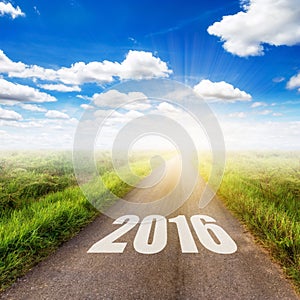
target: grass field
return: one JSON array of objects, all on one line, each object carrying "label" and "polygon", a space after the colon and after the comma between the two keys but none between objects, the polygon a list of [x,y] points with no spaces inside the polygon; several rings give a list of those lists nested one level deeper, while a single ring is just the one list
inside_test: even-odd
[{"label": "grass field", "polygon": [[[226,205],[255,235],[263,245],[282,266],[287,274],[294,282],[297,290],[300,291],[300,152],[265,153],[262,152],[258,153],[228,153],[225,172],[221,186],[218,192],[219,197],[223,200]],[[210,170],[209,157],[204,155],[200,171],[206,180]]]},{"label": "grass field", "polygon": [[[0,279],[1,285],[0,290],[3,290],[11,284],[20,276],[25,273],[33,266],[56,249],[62,242],[67,240],[75,234],[85,225],[91,221],[99,213],[88,201],[78,186],[74,177],[71,152],[33,152],[29,153],[15,152],[9,152],[0,154],[0,205],[1,209],[0,230]],[[112,171],[110,162],[100,156],[98,160],[98,168],[103,177],[104,183],[109,186],[110,190],[120,197],[126,194],[132,187],[122,182]],[[142,160],[132,165],[133,172],[140,176],[146,176],[150,170],[149,165]],[[106,205],[107,193],[98,189],[97,196],[101,198],[101,204]],[[94,188],[91,183],[89,188]]]},{"label": "grass field", "polygon": [[32,153],[16,152],[5,152],[0,154],[0,215],[6,215],[11,210],[19,209],[31,202],[49,193],[63,190],[70,186],[74,186],[76,182],[73,172],[73,168],[70,153],[64,152],[56,153],[30,152]]}]

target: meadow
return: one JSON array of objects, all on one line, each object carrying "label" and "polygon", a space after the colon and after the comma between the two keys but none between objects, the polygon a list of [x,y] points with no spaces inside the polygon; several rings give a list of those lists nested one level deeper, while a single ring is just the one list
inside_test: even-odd
[{"label": "meadow", "polygon": [[[74,174],[72,160],[72,152],[2,152],[0,156],[0,254],[0,290],[3,290],[9,286],[19,277],[24,274],[37,263],[54,251],[57,247],[80,231],[80,229],[93,220],[100,213],[88,201],[77,184]],[[106,154],[97,156],[98,169],[103,178],[104,183],[108,186],[112,192],[119,196],[125,195],[132,187],[120,180],[112,170],[112,165]],[[132,165],[132,169],[138,176],[146,176],[150,170],[149,165],[142,159]],[[97,194],[103,206],[109,201],[106,190],[97,190]],[[90,189],[95,189],[93,182],[88,184]]]},{"label": "meadow", "polygon": [[[268,250],[273,257],[282,267],[288,277],[292,279],[298,291],[300,291],[300,152],[251,152],[245,153],[237,152],[227,153],[227,161],[224,176],[219,190],[217,194],[225,204],[234,214],[239,219],[246,225],[255,236],[258,241]],[[205,155],[199,170],[202,175],[207,181],[210,168],[210,157]]]}]

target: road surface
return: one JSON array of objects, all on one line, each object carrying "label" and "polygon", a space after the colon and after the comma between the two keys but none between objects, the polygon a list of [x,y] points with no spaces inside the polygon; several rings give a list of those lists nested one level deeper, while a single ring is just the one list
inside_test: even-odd
[{"label": "road surface", "polygon": [[[251,235],[231,214],[216,197],[205,209],[200,210],[197,205],[203,184],[200,180],[197,188],[186,203],[167,218],[185,215],[189,221],[190,216],[200,214],[212,217],[227,232],[237,245],[237,251],[232,254],[218,254],[207,249],[200,243],[193,229],[192,233],[199,253],[182,253],[176,225],[172,223],[168,224],[168,239],[167,246],[159,253],[150,255],[138,253],[134,248],[133,243],[138,227],[136,226],[117,241],[129,242],[123,253],[86,253],[91,246],[120,226],[112,224],[113,220],[105,215],[100,216],[72,239],[64,244],[58,251],[32,269],[28,274],[20,279],[9,289],[1,295],[0,299],[52,299],[201,299],[299,299],[290,284],[284,277],[282,272],[263,249],[255,243]],[[175,163],[167,164],[166,175],[162,182],[146,191],[142,189],[135,189],[127,195],[127,201],[149,201],[168,192],[177,181],[180,172]],[[153,178],[144,179],[152,182]]]}]

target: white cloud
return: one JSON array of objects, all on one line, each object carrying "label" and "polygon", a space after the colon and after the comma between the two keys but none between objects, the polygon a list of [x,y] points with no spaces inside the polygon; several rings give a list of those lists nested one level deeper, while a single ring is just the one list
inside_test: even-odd
[{"label": "white cloud", "polygon": [[224,16],[220,22],[216,22],[208,28],[208,33],[220,37],[224,44],[223,46],[225,50],[231,53],[242,57],[264,55],[264,48],[263,44],[267,44],[277,46],[285,45],[290,46],[300,43],[300,8],[298,0],[251,0],[245,1],[241,1],[243,10],[234,15]]},{"label": "white cloud", "polygon": [[0,73],[19,72],[21,72],[25,70],[26,66],[24,63],[20,62],[14,62],[6,56],[2,50],[0,50]]},{"label": "white cloud", "polygon": [[[151,52],[137,51],[130,50],[122,63],[104,60],[103,62],[94,61],[89,63],[79,62],[74,63],[70,68],[64,67],[57,70],[44,68],[36,65],[25,65],[19,66],[19,69],[14,69],[6,71],[10,77],[25,78],[36,78],[42,80],[61,82],[68,85],[80,85],[86,83],[105,83],[114,81],[115,78],[124,79],[135,79],[135,80],[167,77],[173,72],[168,69],[168,65],[159,58],[154,56]],[[14,63],[8,59],[10,63]],[[13,67],[17,67],[14,64]]]},{"label": "white cloud", "polygon": [[41,92],[38,90],[28,86],[13,83],[1,78],[0,79],[0,100],[10,100],[24,102],[52,102],[56,101],[56,98],[48,94]]},{"label": "white cloud", "polygon": [[121,79],[148,79],[155,78],[168,77],[173,71],[169,70],[167,64],[159,58],[153,56],[152,52],[138,51],[134,51],[130,50],[127,55],[125,60],[121,63],[121,67],[118,75]]},{"label": "white cloud", "polygon": [[251,106],[251,108],[254,108],[267,106],[268,105],[264,102],[254,102]]},{"label": "white cloud", "polygon": [[2,109],[0,106],[0,120],[15,121],[19,121],[23,119],[21,115],[18,113],[14,111],[10,110]]},{"label": "white cloud", "polygon": [[99,62],[95,61],[96,62],[91,62],[87,64],[83,62],[77,62],[69,68],[64,67],[60,69],[56,72],[56,78],[62,82],[66,84],[76,84],[74,85],[82,84],[90,82],[95,82],[99,83],[112,82],[113,80],[113,76],[118,73],[118,66],[120,64],[108,61]]},{"label": "white cloud", "polygon": [[183,112],[182,111],[171,104],[166,102],[164,102],[160,103],[157,107],[157,111],[163,113],[167,114],[176,115],[176,114],[179,115]]},{"label": "white cloud", "polygon": [[129,106],[131,104],[127,102],[133,102],[135,100],[140,100],[147,99],[147,98],[143,93],[137,92],[122,93],[116,90],[110,90],[106,93],[94,94],[93,99],[93,104],[94,104],[99,107],[116,107],[126,105],[124,104],[128,103]]},{"label": "white cloud", "polygon": [[80,92],[81,90],[81,88],[80,87],[75,85],[71,86],[69,86],[62,84],[40,84],[39,87],[46,90],[56,91],[63,92],[75,92],[73,91]]},{"label": "white cloud", "polygon": [[76,95],[76,97],[84,100],[91,101],[93,100],[93,97],[91,97],[84,95]]},{"label": "white cloud", "polygon": [[[124,108],[128,110],[144,111],[150,109],[152,106],[148,100],[144,100],[143,102],[139,101],[135,102],[132,102],[128,104],[126,104]],[[145,97],[147,96],[142,95]]]},{"label": "white cloud", "polygon": [[112,110],[114,109],[110,109],[104,110],[106,109],[99,109],[101,110],[97,110],[94,112],[94,116],[96,117],[105,118],[113,114],[115,115],[113,116],[120,115],[118,116],[122,115],[116,111]]},{"label": "white cloud", "polygon": [[[224,134],[226,149],[230,150],[253,149],[261,150],[266,149],[290,149],[300,150],[300,122],[284,122],[274,121],[255,122],[245,119],[230,119],[227,117],[219,121]],[[0,127],[3,132],[0,132],[1,138],[0,148],[18,148],[22,149],[29,148],[72,148],[72,140],[78,120],[73,119],[33,119],[29,121],[25,120],[21,122],[10,120],[0,120]],[[109,149],[110,142],[112,142],[119,131],[118,128],[126,124],[130,119],[142,116],[142,113],[132,111],[131,112],[123,113],[114,112],[112,116],[108,119],[103,131],[104,137],[100,136],[100,142]],[[199,144],[200,149],[207,149],[203,145],[205,138],[205,134],[199,133],[199,123],[194,129],[194,125],[187,122],[186,114],[182,114],[178,120],[179,124],[183,124],[197,145]]]},{"label": "white cloud", "polygon": [[0,2],[0,16],[2,16],[6,14],[10,15],[12,18],[13,19],[14,19],[20,16],[25,16],[25,15],[24,11],[23,13],[19,6],[15,7],[13,7],[11,3]]},{"label": "white cloud", "polygon": [[21,102],[10,100],[1,100],[0,98],[0,104],[7,106],[14,106],[18,104],[19,103]]},{"label": "white cloud", "polygon": [[29,78],[38,79],[42,80],[55,81],[59,80],[59,76],[57,73],[58,71],[51,69],[44,68],[36,65],[25,65],[25,67],[21,70],[16,70],[8,72],[8,76],[10,77],[21,78]]},{"label": "white cloud", "polygon": [[[144,115],[143,113],[136,111],[132,110],[125,112],[121,112],[114,110],[107,109],[109,110],[107,110],[102,109],[95,111],[95,113],[94,114],[96,118],[100,118],[102,120],[106,119],[105,120],[102,126],[102,128],[106,128],[105,131],[114,132],[118,133],[118,128],[125,125],[126,124],[131,121]],[[90,124],[86,124],[89,125],[90,127]],[[112,138],[112,136],[109,137]]]},{"label": "white cloud", "polygon": [[232,118],[241,118],[239,119],[244,118],[246,117],[246,114],[243,112],[237,112],[229,114],[229,117]]},{"label": "white cloud", "polygon": [[44,115],[48,118],[55,119],[69,119],[70,117],[66,114],[62,112],[55,110],[50,110]]},{"label": "white cloud", "polygon": [[36,128],[42,128],[43,126],[43,125],[35,121],[26,121],[22,122],[14,121],[8,121],[2,120],[4,121],[0,121],[0,126],[12,127],[16,128],[20,128],[24,129],[27,128],[31,129]]},{"label": "white cloud", "polygon": [[20,103],[20,105],[19,106],[25,110],[31,111],[34,112],[47,112],[47,109],[41,107],[33,104],[28,104]]},{"label": "white cloud", "polygon": [[268,115],[272,113],[272,110],[262,110],[264,111],[259,111],[258,114],[261,115]]},{"label": "white cloud", "polygon": [[128,111],[128,112],[124,114],[124,117],[128,119],[133,119],[138,118],[144,115],[144,114],[137,111],[132,110]]},{"label": "white cloud", "polygon": [[298,74],[290,78],[290,79],[287,84],[287,88],[289,89],[293,89],[298,88],[299,93],[300,91],[300,71]]},{"label": "white cloud", "polygon": [[199,81],[201,82],[194,86],[194,91],[198,94],[203,98],[209,100],[224,100],[233,102],[236,101],[249,101],[252,99],[251,95],[237,88],[236,88],[232,85],[223,81],[219,82],[214,82],[204,79],[206,80]]},{"label": "white cloud", "polygon": [[33,129],[37,129],[42,128],[42,132],[38,131],[38,134],[43,134],[41,133],[43,132],[53,130],[57,130],[57,129],[66,131],[70,129],[74,131],[75,130],[75,126],[78,124],[78,120],[74,118],[63,119],[47,118],[41,119],[40,117],[39,119],[23,120],[23,122],[12,121],[0,120],[0,127],[5,127],[10,128],[8,127],[20,128],[29,129],[29,133],[34,133]]},{"label": "white cloud", "polygon": [[272,115],[276,117],[279,117],[284,115],[281,113],[273,113]]}]

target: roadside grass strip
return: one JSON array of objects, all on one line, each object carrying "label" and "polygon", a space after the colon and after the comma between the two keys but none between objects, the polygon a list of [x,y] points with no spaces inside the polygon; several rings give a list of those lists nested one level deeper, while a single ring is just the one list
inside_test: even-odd
[{"label": "roadside grass strip", "polygon": [[[287,276],[292,279],[298,292],[300,291],[300,152],[284,153],[262,153],[232,153],[227,156],[226,170],[223,179],[218,195],[226,205],[251,231],[260,242],[282,266]],[[201,175],[207,180],[210,168],[209,157],[203,160],[200,169]]]}]

